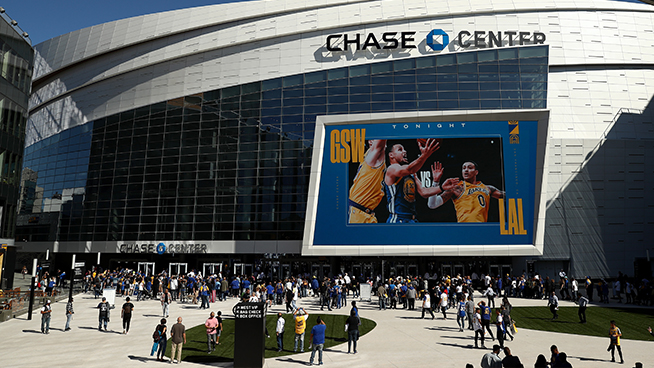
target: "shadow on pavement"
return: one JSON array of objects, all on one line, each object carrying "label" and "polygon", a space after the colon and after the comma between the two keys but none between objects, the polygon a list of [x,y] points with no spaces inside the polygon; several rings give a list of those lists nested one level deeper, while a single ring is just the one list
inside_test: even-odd
[{"label": "shadow on pavement", "polygon": [[303,364],[301,365],[306,365],[309,363],[306,361],[302,360],[298,360],[291,358],[278,358],[277,361],[292,363]]},{"label": "shadow on pavement", "polygon": [[606,359],[588,358],[584,357],[568,356],[568,359],[578,359],[581,361],[588,361],[605,362],[610,362],[610,359]]},{"label": "shadow on pavement", "polygon": [[396,316],[396,318],[405,319],[424,319],[419,316]]},{"label": "shadow on pavement", "polygon": [[475,337],[471,336],[441,336],[442,338],[459,339],[467,340],[471,340]]},{"label": "shadow on pavement", "polygon": [[144,363],[150,361],[156,361],[156,358],[154,357],[143,357],[131,355],[127,355],[129,359],[139,361]]},{"label": "shadow on pavement", "polygon": [[41,331],[33,330],[22,330],[23,333],[33,333],[42,334],[42,332]]},{"label": "shadow on pavement", "polygon": [[459,329],[455,327],[449,327],[442,326],[438,327],[425,327],[425,329],[432,330],[437,330],[444,331],[442,330],[448,331],[446,330],[454,331],[458,331]]},{"label": "shadow on pavement", "polygon": [[463,345],[447,343],[442,343],[440,342],[436,344],[446,346],[463,348],[469,350],[486,350],[484,349],[476,349],[472,346],[474,345]]}]

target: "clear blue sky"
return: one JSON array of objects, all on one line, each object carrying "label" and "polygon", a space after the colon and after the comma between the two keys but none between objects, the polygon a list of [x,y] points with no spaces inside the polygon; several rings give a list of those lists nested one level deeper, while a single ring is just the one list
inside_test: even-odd
[{"label": "clear blue sky", "polygon": [[14,0],[2,5],[10,17],[18,22],[19,26],[30,35],[33,45],[63,34],[91,26],[121,19],[153,13],[237,1],[233,0],[185,0],[181,1],[165,0],[116,0],[112,1],[76,0],[53,1],[49,0]]}]

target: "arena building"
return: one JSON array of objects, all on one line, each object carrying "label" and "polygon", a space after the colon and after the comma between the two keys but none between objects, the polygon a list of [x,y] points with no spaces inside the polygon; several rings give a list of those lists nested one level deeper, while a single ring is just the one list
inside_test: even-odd
[{"label": "arena building", "polygon": [[[621,271],[629,275],[650,276],[654,215],[652,97],[654,93],[654,6],[636,1],[559,1],[536,4],[531,1],[313,1],[257,1],[217,5],[153,14],[97,25],[54,38],[35,46],[36,52],[16,235],[23,252],[53,252],[56,264],[67,265],[73,252],[88,265],[155,269],[176,273],[191,269],[248,273],[258,270],[277,277],[300,272],[376,275],[439,273],[557,273],[562,268],[573,276],[612,277]],[[365,187],[373,194],[367,197],[352,182],[374,152],[384,153]],[[440,192],[447,178],[459,179],[463,192]],[[466,207],[483,207],[483,214],[474,221],[462,213]],[[465,173],[462,165],[474,160],[475,175]],[[486,184],[469,191],[476,179]],[[441,179],[433,165],[442,164]],[[477,198],[463,205],[464,195]],[[357,202],[357,192],[368,204]]]}]

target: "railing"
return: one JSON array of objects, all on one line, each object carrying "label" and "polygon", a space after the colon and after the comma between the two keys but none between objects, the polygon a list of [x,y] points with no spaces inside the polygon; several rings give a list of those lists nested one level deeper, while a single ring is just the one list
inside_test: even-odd
[{"label": "railing", "polygon": [[[30,296],[30,290],[24,291],[20,288],[16,288],[11,290],[0,290],[0,322],[2,322],[28,312]],[[34,291],[34,299],[33,306],[34,310],[38,310],[48,299],[54,302],[61,300],[67,299],[69,294],[69,287],[55,288],[50,294],[39,289]],[[74,293],[82,292],[81,283],[76,283],[74,287]]]}]

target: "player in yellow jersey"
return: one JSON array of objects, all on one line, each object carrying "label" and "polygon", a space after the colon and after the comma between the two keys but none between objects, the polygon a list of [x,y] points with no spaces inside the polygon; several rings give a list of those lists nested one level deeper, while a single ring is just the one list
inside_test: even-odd
[{"label": "player in yellow jersey", "polygon": [[472,161],[466,161],[462,167],[462,174],[463,180],[453,189],[438,196],[429,197],[428,204],[429,208],[434,209],[439,207],[448,200],[452,198],[455,208],[458,222],[487,222],[490,198],[504,198],[506,192],[498,190],[495,186],[486,185],[476,179],[479,173],[477,164]]},{"label": "player in yellow jersey", "polygon": [[360,164],[349,193],[349,223],[376,223],[378,222],[374,212],[384,195],[382,184],[386,168],[384,154],[386,147],[386,140],[368,140],[369,148],[364,156],[364,161]]}]

